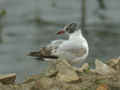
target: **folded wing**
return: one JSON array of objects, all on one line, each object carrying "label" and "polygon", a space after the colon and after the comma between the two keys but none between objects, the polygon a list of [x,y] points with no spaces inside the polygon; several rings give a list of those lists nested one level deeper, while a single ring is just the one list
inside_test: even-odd
[{"label": "folded wing", "polygon": [[48,45],[44,47],[40,48],[40,50],[39,51],[35,51],[34,53],[34,51],[29,53],[28,56],[31,56],[37,58],[35,59],[44,60],[45,58],[50,59],[48,58],[53,59],[57,59],[58,57],[58,56],[53,54],[55,51],[56,53],[56,50],[59,46],[62,42],[63,43],[64,40],[56,40],[54,41],[53,41]]}]

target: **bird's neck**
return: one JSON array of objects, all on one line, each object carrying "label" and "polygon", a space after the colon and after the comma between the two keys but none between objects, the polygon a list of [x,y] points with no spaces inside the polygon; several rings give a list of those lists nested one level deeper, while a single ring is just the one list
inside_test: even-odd
[{"label": "bird's neck", "polygon": [[79,40],[81,38],[82,40],[83,36],[81,30],[78,30],[73,33],[69,35],[69,40],[76,39],[78,38]]}]

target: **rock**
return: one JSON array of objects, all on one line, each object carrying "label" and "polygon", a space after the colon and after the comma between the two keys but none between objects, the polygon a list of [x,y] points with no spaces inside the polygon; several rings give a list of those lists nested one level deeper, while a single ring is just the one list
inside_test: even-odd
[{"label": "rock", "polygon": [[4,84],[11,84],[15,83],[16,78],[16,74],[14,73],[10,73],[12,74],[0,75],[0,82]]},{"label": "rock", "polygon": [[56,76],[56,75],[58,71],[56,69],[56,63],[52,62],[49,64],[48,70],[46,72],[46,76],[51,77]]},{"label": "rock", "polygon": [[79,68],[74,67],[74,69],[78,72],[83,72],[87,70],[89,70],[89,66],[88,63],[85,63]]},{"label": "rock", "polygon": [[56,78],[60,80],[61,81],[67,82],[71,82],[78,81],[80,78],[77,74],[74,68],[65,60],[59,60],[56,65],[56,69],[58,70],[58,73]]},{"label": "rock", "polygon": [[103,84],[102,84],[98,86],[96,90],[110,90],[108,86],[109,85]]},{"label": "rock", "polygon": [[52,79],[46,77],[42,77],[41,79],[36,81],[32,88],[35,88],[30,90],[43,90],[50,89],[50,88],[53,84],[54,83]]},{"label": "rock", "polygon": [[[66,60],[59,60],[55,62],[56,63],[50,65],[48,72],[45,71],[44,73],[38,74],[33,75],[28,78],[23,82],[18,84],[16,83],[11,83],[7,85],[3,84],[4,81],[5,82],[7,81],[6,78],[10,79],[8,78],[13,76],[17,77],[16,76],[16,74],[14,75],[15,74],[1,75],[0,77],[3,82],[1,81],[0,86],[0,90],[120,90],[120,68],[117,72],[112,67],[112,66],[119,65],[119,59],[118,61],[114,61],[117,59],[113,60],[115,64],[105,64],[102,62],[98,60],[95,61],[96,65],[96,69],[92,70],[96,73],[86,73],[85,70],[89,70],[89,67],[87,63],[82,66],[81,68],[77,69],[81,71],[80,73],[76,71],[76,69],[69,64]],[[96,74],[97,73],[99,74]]]},{"label": "rock", "polygon": [[108,60],[109,61],[105,64],[109,64],[108,65],[116,70],[120,70],[120,57],[118,58],[115,59],[115,58]]},{"label": "rock", "polygon": [[57,71],[54,69],[50,69],[46,72],[46,76],[51,77],[53,77],[57,75]]},{"label": "rock", "polygon": [[117,72],[112,68],[106,64],[97,59],[96,60],[95,62],[96,68],[93,70],[92,71],[102,75],[108,74],[112,74]]}]

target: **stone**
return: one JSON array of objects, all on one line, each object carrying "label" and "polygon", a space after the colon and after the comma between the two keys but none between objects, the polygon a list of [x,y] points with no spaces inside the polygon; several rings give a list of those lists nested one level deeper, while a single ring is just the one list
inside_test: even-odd
[{"label": "stone", "polygon": [[92,71],[102,75],[108,74],[112,74],[117,72],[112,68],[106,64],[101,61],[97,59],[96,60],[95,62],[96,68],[93,70]]},{"label": "stone", "polygon": [[4,84],[11,84],[15,83],[16,77],[16,73],[12,73],[10,74],[2,75],[1,73],[0,78],[0,82]]},{"label": "stone", "polygon": [[119,58],[115,58],[108,60],[109,61],[105,64],[109,64],[108,65],[116,70],[120,70],[120,56]]},{"label": "stone", "polygon": [[108,86],[109,85],[103,84],[102,84],[98,86],[96,90],[110,90]]},{"label": "stone", "polygon": [[51,77],[57,76],[56,75],[58,71],[56,69],[56,63],[52,62],[49,64],[49,66],[46,72],[46,76]]},{"label": "stone", "polygon": [[61,60],[57,62],[59,63],[56,64],[56,67],[58,71],[57,77],[56,78],[61,81],[67,82],[71,82],[78,81],[80,78],[77,74],[74,68],[65,60]]},{"label": "stone", "polygon": [[89,70],[89,66],[88,63],[85,63],[79,68],[74,67],[74,69],[78,72],[83,72],[87,70]]}]

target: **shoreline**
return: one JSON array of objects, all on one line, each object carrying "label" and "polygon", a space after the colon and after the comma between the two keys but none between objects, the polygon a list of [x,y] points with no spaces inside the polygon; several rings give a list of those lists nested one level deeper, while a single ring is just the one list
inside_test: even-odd
[{"label": "shoreline", "polygon": [[66,60],[59,60],[56,62],[52,63],[49,67],[47,71],[46,71],[42,74],[38,74],[30,76],[23,82],[18,84],[15,82],[16,76],[16,74],[14,73],[6,75],[0,75],[0,90],[114,90],[120,90],[120,58],[115,58],[117,59],[111,59],[109,60],[105,63],[101,62],[100,60],[96,60],[95,62],[96,68],[94,69],[90,69],[90,66],[86,63],[80,68],[76,68],[71,66]]}]

